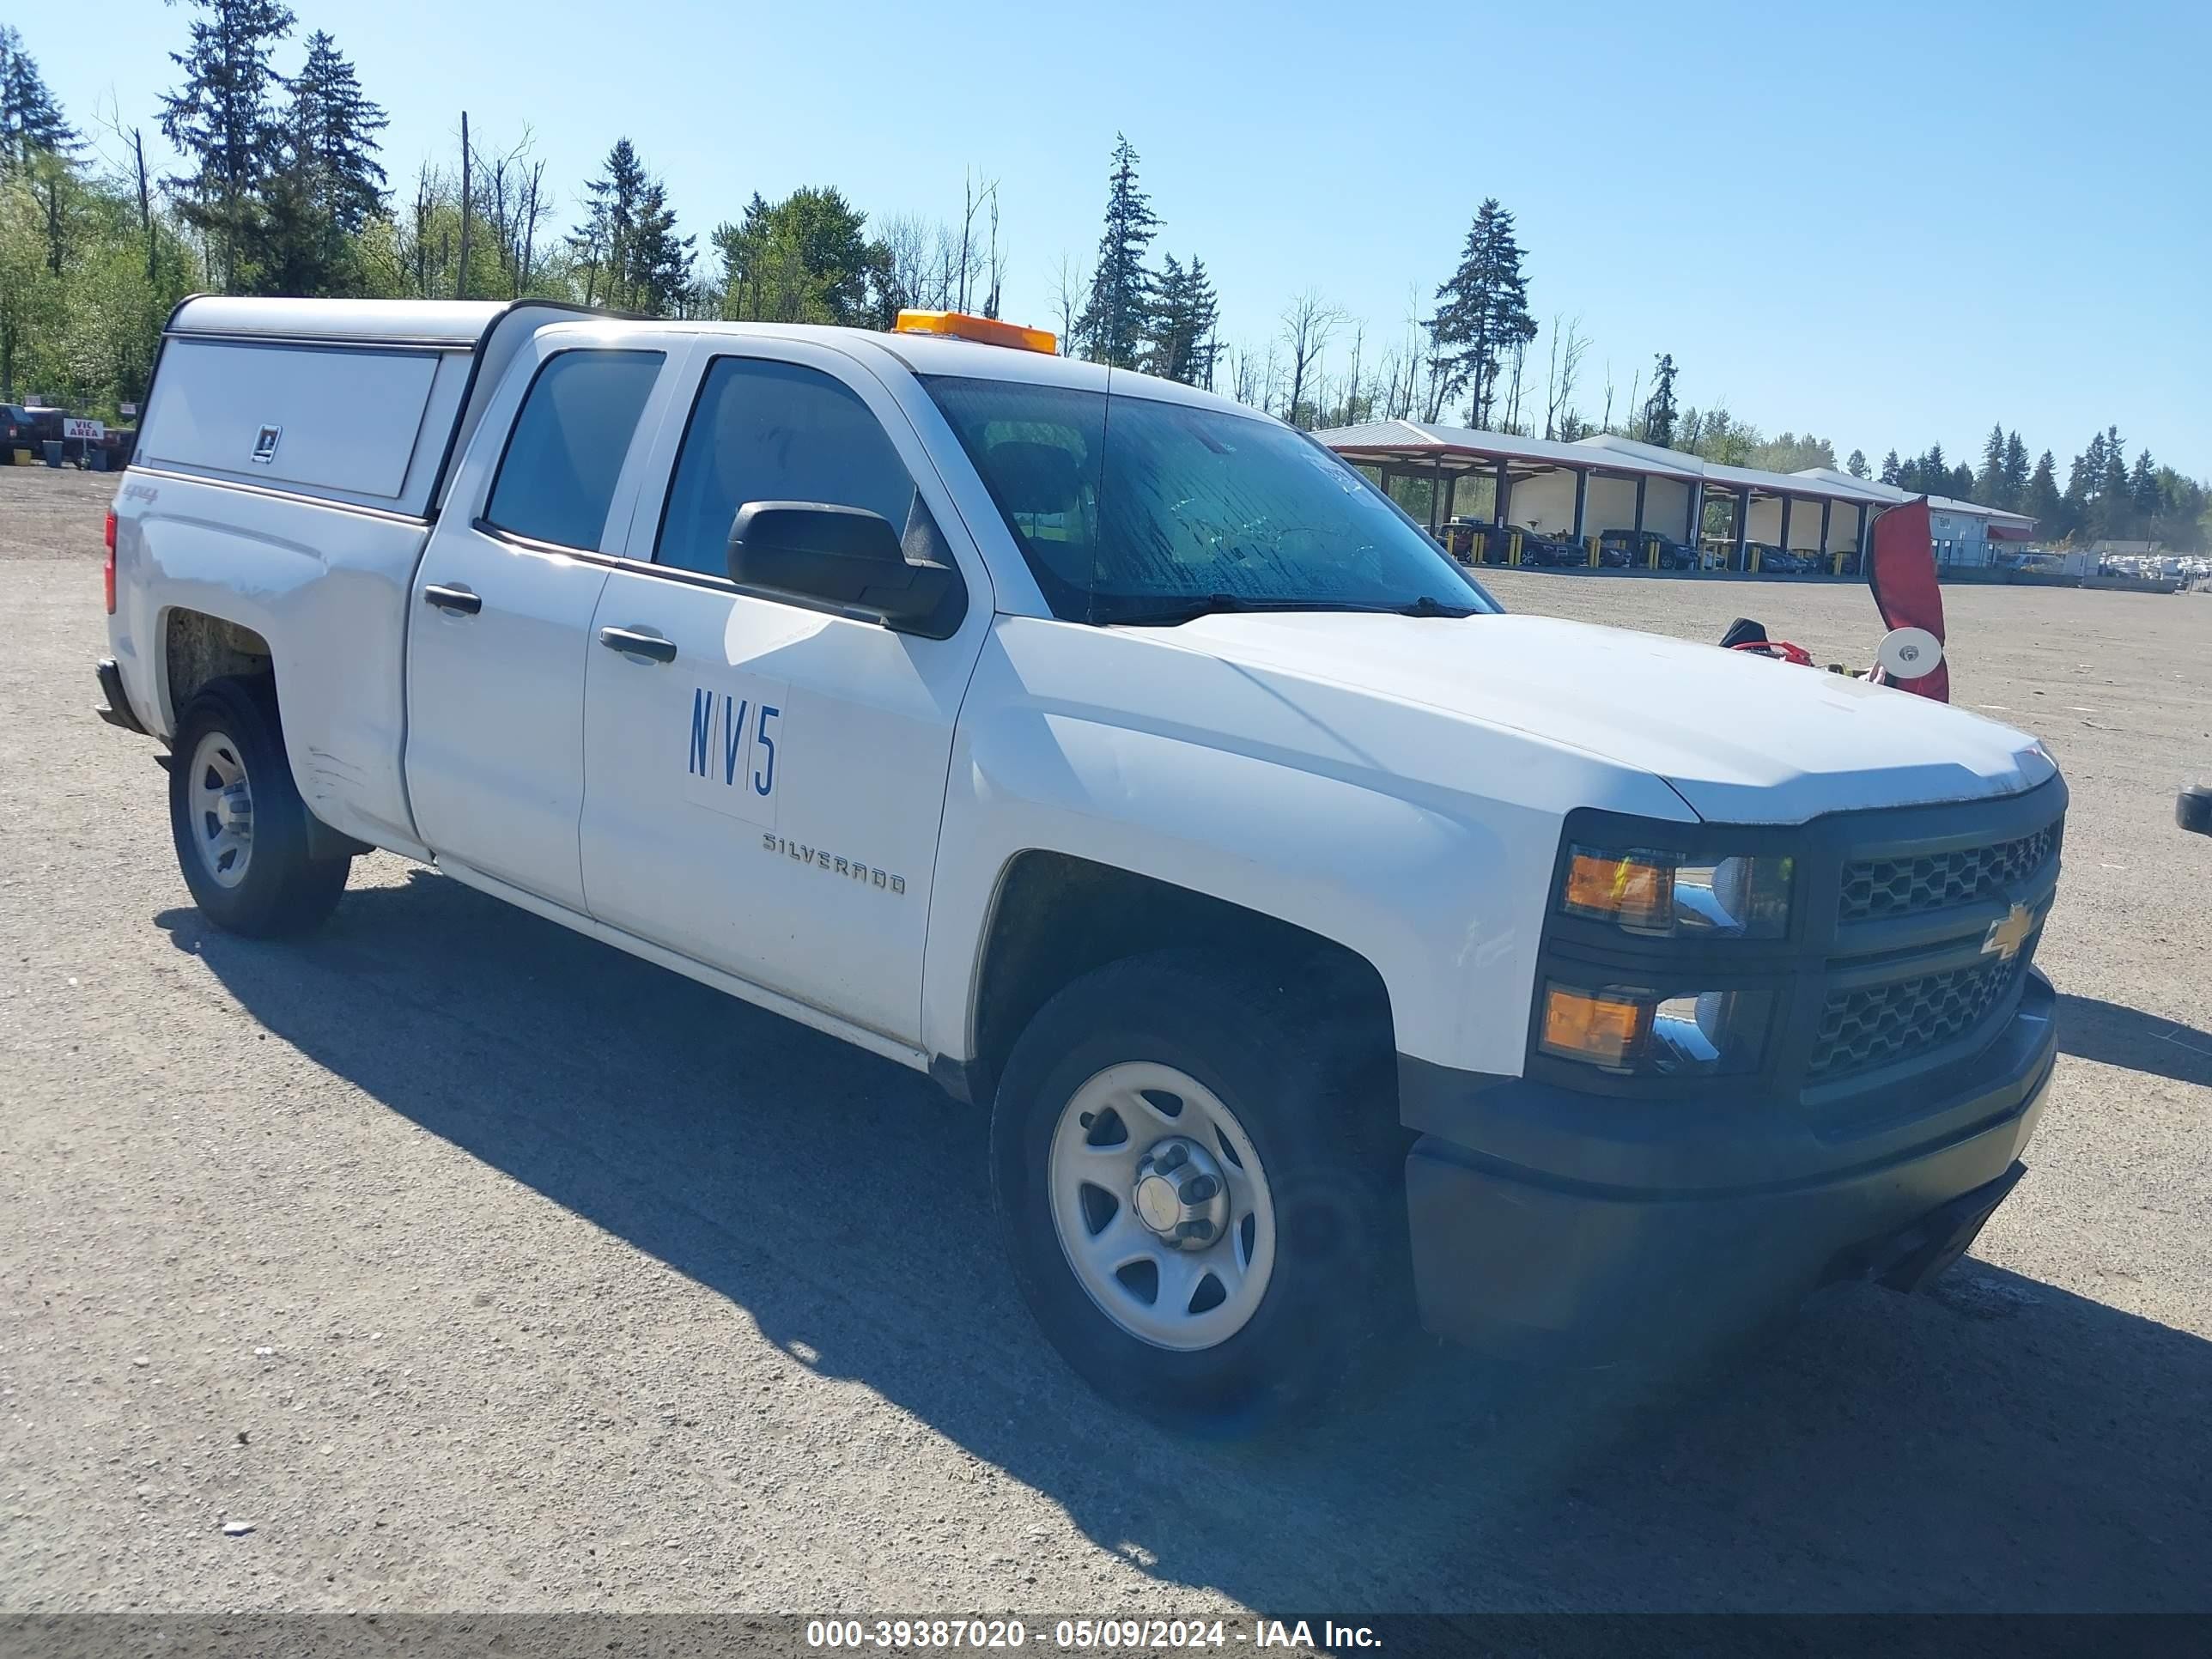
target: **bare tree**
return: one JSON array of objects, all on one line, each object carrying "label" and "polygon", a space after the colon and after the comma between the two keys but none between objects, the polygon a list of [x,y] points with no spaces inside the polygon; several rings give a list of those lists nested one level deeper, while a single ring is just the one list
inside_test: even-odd
[{"label": "bare tree", "polygon": [[1091,282],[1090,268],[1064,251],[1058,261],[1053,283],[1052,301],[1060,325],[1059,336],[1061,355],[1072,355],[1075,348],[1076,323],[1084,310]]},{"label": "bare tree", "polygon": [[1300,424],[1300,413],[1309,382],[1320,357],[1345,316],[1340,308],[1324,300],[1316,290],[1307,289],[1294,299],[1280,316],[1280,337],[1291,360],[1289,401],[1284,417],[1293,426]]},{"label": "bare tree", "polygon": [[515,263],[515,298],[528,291],[534,283],[536,234],[544,209],[543,184],[545,161],[533,159],[526,175],[520,222],[519,256]]},{"label": "bare tree", "polygon": [[949,307],[937,279],[932,249],[941,228],[917,214],[892,215],[883,221],[881,238],[888,258],[889,309],[945,309]]},{"label": "bare tree", "polygon": [[1349,365],[1346,380],[1341,415],[1345,424],[1356,424],[1364,418],[1360,405],[1362,361],[1364,344],[1364,324],[1356,326],[1349,353]]},{"label": "bare tree", "polygon": [[471,156],[468,113],[463,110],[460,118],[461,173],[459,254],[459,269],[457,282],[456,298],[467,298],[468,270],[471,236]]},{"label": "bare tree", "polygon": [[1563,323],[1556,313],[1552,325],[1551,367],[1547,373],[1547,404],[1544,436],[1548,440],[1556,436],[1571,407],[1576,383],[1589,343],[1581,331],[1579,316]]},{"label": "bare tree", "polygon": [[[963,169],[963,210],[957,242],[957,258],[950,272],[954,309],[969,311],[974,284],[978,276],[993,276],[995,292],[996,244],[998,179],[983,179],[977,173]],[[994,248],[988,264],[976,233],[976,216],[988,209]]]},{"label": "bare tree", "polygon": [[1511,375],[1506,404],[1505,422],[1503,429],[1510,434],[1521,434],[1520,409],[1522,394],[1528,342],[1526,338],[1516,339],[1510,349]]},{"label": "bare tree", "polygon": [[994,180],[988,197],[989,248],[986,267],[989,286],[981,314],[996,319],[1000,315],[1001,296],[1006,267],[1006,257],[1001,250],[1000,238],[1000,204],[997,186]]},{"label": "bare tree", "polygon": [[[538,210],[536,198],[544,163],[532,164],[527,157],[534,144],[533,133],[526,126],[519,141],[507,150],[487,157],[482,151],[473,152],[479,208],[491,231],[500,268],[511,299],[520,297],[526,286],[534,248],[535,219]],[[526,243],[533,245],[526,254]]]}]

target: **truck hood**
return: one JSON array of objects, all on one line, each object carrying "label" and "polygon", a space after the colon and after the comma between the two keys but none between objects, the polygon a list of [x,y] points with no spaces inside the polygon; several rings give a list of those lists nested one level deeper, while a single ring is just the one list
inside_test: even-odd
[{"label": "truck hood", "polygon": [[1543,738],[1662,777],[1700,817],[1714,822],[1795,823],[1831,811],[1996,797],[2035,787],[2057,772],[2051,757],[2033,737],[1966,711],[1844,676],[1654,635],[1537,617],[1497,614],[1461,618],[1288,612],[1204,617],[1172,630],[1178,643],[1243,667],[1293,700],[1297,681],[1321,682]]}]

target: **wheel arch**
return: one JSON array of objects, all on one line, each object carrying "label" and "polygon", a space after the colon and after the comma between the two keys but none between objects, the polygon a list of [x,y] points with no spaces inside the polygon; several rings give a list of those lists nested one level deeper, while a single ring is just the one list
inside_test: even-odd
[{"label": "wheel arch", "polygon": [[1001,869],[981,933],[969,988],[963,1058],[940,1057],[932,1070],[953,1093],[980,1102],[989,1098],[1015,1040],[1045,1002],[1073,981],[1108,964],[1154,951],[1187,947],[1219,951],[1329,984],[1346,1018],[1376,1024],[1384,1041],[1395,1040],[1391,1000],[1385,979],[1372,960],[1350,946],[1275,915],[1140,872],[1059,851],[1031,848],[1012,857]]},{"label": "wheel arch", "polygon": [[274,653],[264,631],[250,623],[190,606],[174,605],[165,608],[161,616],[159,678],[165,729],[174,735],[184,709],[206,684],[222,678],[269,678],[274,689],[276,665]]}]

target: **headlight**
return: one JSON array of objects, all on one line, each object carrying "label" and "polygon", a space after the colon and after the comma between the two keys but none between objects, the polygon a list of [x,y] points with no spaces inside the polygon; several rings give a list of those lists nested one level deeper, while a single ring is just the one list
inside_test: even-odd
[{"label": "headlight", "polygon": [[1767,990],[1727,990],[1659,996],[1613,985],[1594,990],[1552,981],[1547,987],[1538,1046],[1547,1054],[1586,1062],[1620,1074],[1672,1077],[1718,1075],[1753,1072],[1760,1066],[1772,997]]},{"label": "headlight", "polygon": [[1567,915],[1611,921],[1629,933],[1661,936],[1780,938],[1786,931],[1793,860],[1787,857],[1741,855],[1716,860],[1693,860],[1677,854],[1644,850],[1614,850],[1571,844],[1559,907]]}]

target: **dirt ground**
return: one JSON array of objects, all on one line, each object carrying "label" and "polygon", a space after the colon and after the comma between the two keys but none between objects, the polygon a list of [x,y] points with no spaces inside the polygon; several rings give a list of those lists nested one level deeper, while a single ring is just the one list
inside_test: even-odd
[{"label": "dirt ground", "polygon": [[[1607,1376],[1536,1380],[1418,1344],[1393,1389],[1299,1444],[1191,1445],[1114,1415],[1073,1382],[1027,1322],[1000,1260],[987,1200],[983,1121],[915,1076],[381,855],[363,860],[332,927],[303,945],[253,945],[204,927],[175,872],[152,746],[94,719],[101,515],[113,478],[0,468],[0,1610],[290,1608],[1231,1613],[1237,1609],[2212,1609],[2212,843],[2172,827],[2175,787],[2212,771],[2212,599],[1960,587],[1947,593],[1957,697],[2048,738],[2074,790],[2062,896],[2040,957],[2062,992],[2060,1072],[2026,1181],[1962,1266],[1929,1297],[1855,1288],[1821,1297],[1767,1341],[1665,1389]],[[1712,640],[1740,613],[1829,659],[1865,662],[1880,628],[1860,587],[1509,573],[1492,583],[1507,604]]]}]

